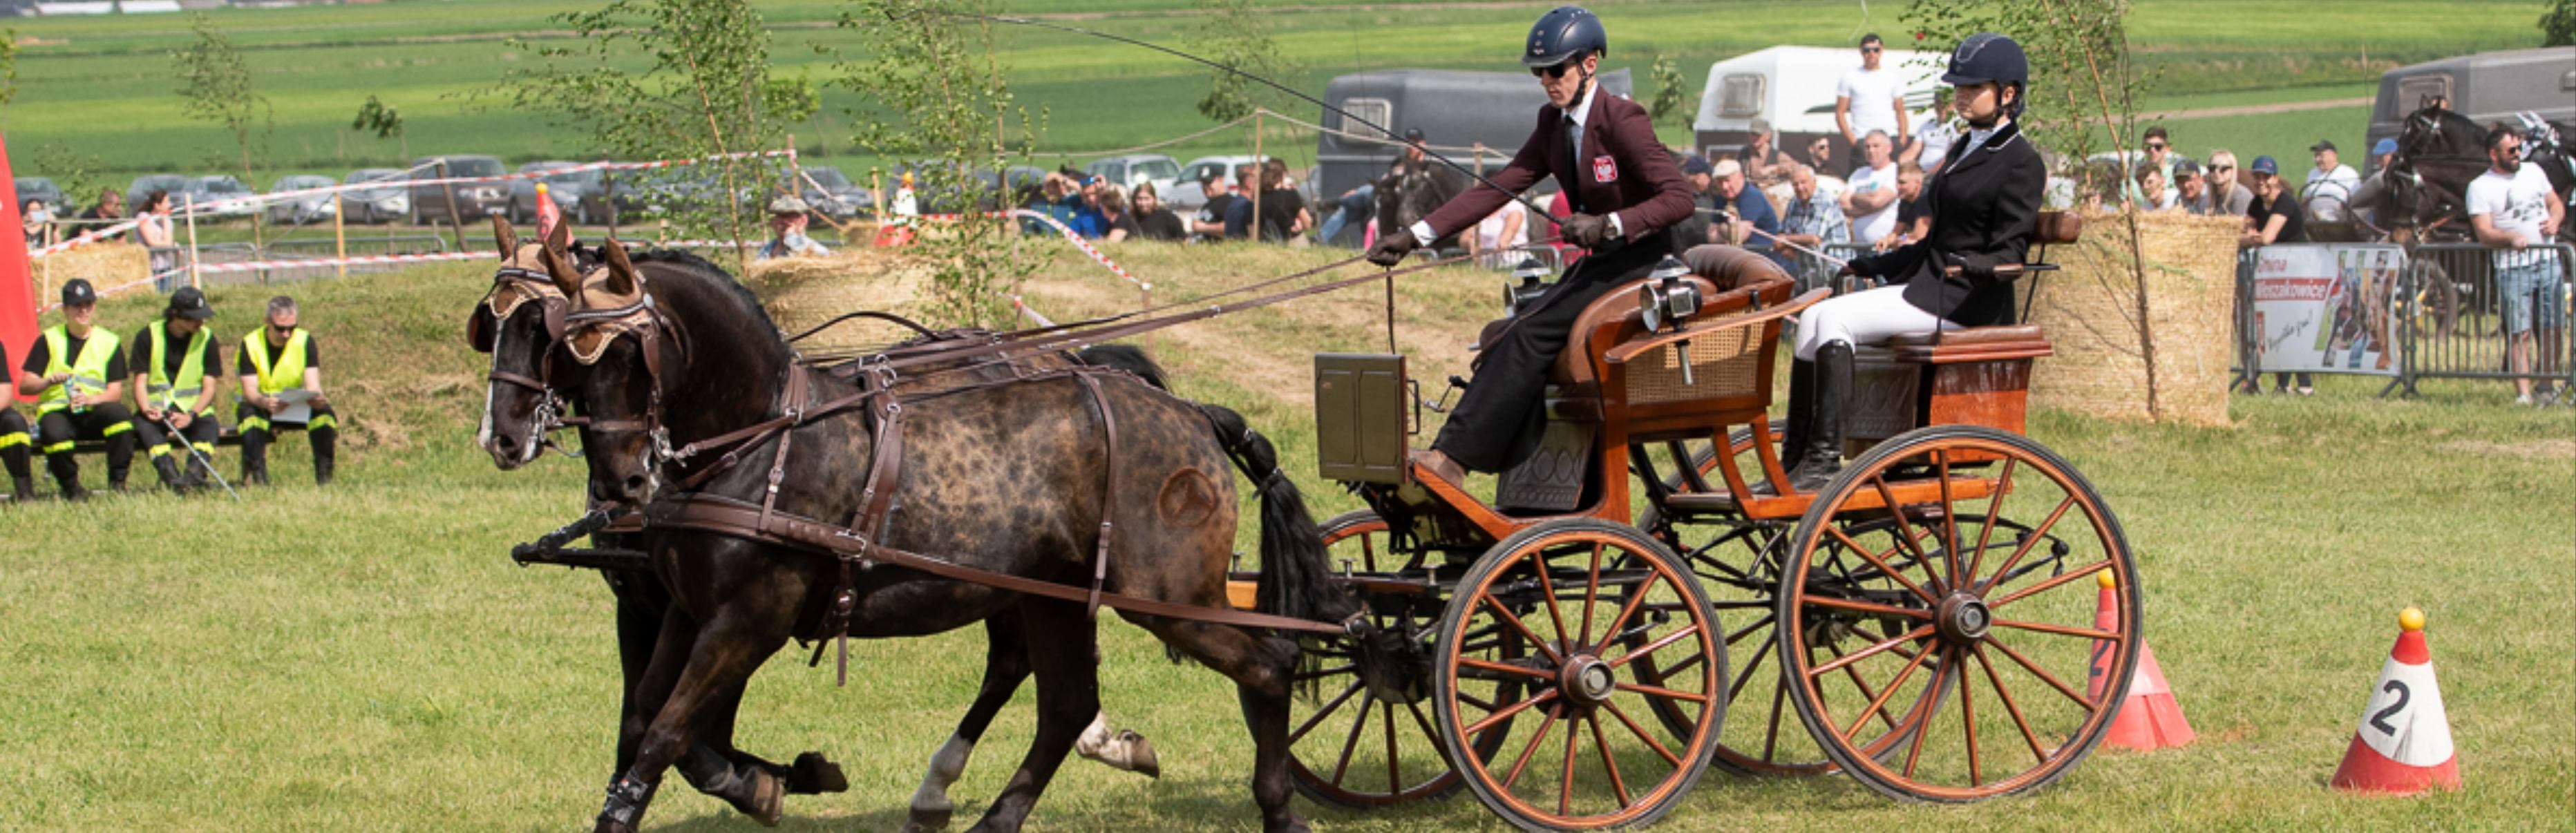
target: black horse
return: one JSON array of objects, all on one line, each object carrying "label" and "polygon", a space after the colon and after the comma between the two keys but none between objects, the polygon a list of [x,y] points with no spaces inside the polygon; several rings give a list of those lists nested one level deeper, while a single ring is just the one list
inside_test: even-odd
[{"label": "black horse", "polygon": [[[1424,162],[1409,162],[1396,165],[1378,181],[1375,193],[1377,232],[1380,236],[1401,233],[1467,188],[1467,178],[1453,169]],[[1434,252],[1458,248],[1458,236],[1453,234],[1433,242]]]},{"label": "black horse", "polygon": [[[995,573],[1079,587],[1103,567],[1107,592],[1212,610],[1222,609],[1236,518],[1230,465],[1240,465],[1262,485],[1260,607],[1267,613],[1325,622],[1358,621],[1359,606],[1326,571],[1321,539],[1294,486],[1276,468],[1275,451],[1228,410],[1188,403],[1124,374],[1054,374],[1005,385],[973,386],[904,403],[899,476],[879,544]],[[749,292],[727,282],[650,282],[611,240],[596,277],[558,282],[576,311],[643,310],[660,338],[622,338],[615,319],[568,336],[574,357],[589,364],[574,400],[591,419],[582,434],[592,462],[594,498],[644,506],[662,485],[660,434],[711,437],[780,417],[793,354]],[[633,830],[663,776],[689,746],[703,718],[791,638],[821,639],[843,562],[813,550],[681,527],[649,530],[646,549],[676,598],[639,694],[655,715],[631,768],[613,783],[598,829]],[[1098,712],[1094,628],[1083,605],[876,563],[857,571],[843,633],[858,637],[922,636],[1016,611],[1023,623],[1039,686],[1039,725],[1033,748],[976,829],[1017,830],[1087,720]],[[809,518],[847,520],[861,515],[874,458],[872,423],[854,413],[800,423],[723,456],[780,465],[682,461],[677,482],[700,480],[693,494],[729,497]],[[1269,830],[1303,829],[1289,804],[1287,702],[1300,652],[1296,641],[1249,628],[1121,611],[1168,645],[1236,681],[1257,747],[1254,794]],[[842,399],[859,387],[836,376],[814,373],[807,404]],[[548,253],[558,275],[579,274],[559,253]]]},{"label": "black horse", "polygon": [[[495,218],[497,250],[505,253],[494,291],[477,305],[468,326],[475,348],[493,354],[490,390],[477,441],[503,470],[516,469],[541,453],[551,415],[560,415],[559,392],[576,380],[580,365],[554,360],[567,302],[542,266],[544,243],[519,241],[506,220]],[[843,773],[818,752],[801,753],[792,766],[781,766],[733,748],[730,740],[741,692],[728,696],[680,767],[690,783],[758,820],[773,824],[782,813],[782,795],[845,791]],[[940,811],[951,806],[946,789],[959,777],[983,731],[1030,674],[1025,637],[1015,616],[989,619],[987,670],[978,696],[953,735],[934,756],[912,803],[918,812]],[[630,767],[646,719],[634,695],[670,607],[670,594],[657,577],[639,571],[602,570],[617,601],[617,630],[623,676],[621,729],[614,774]],[[1150,742],[1133,731],[1113,731],[1103,715],[1096,716],[1077,744],[1083,756],[1119,769],[1155,776],[1160,770]],[[636,267],[667,283],[731,279],[705,261],[679,253],[650,253]],[[1085,351],[1090,360],[1138,369],[1140,375],[1159,383],[1159,373],[1145,356],[1116,347]],[[595,251],[567,248],[566,257],[578,271],[598,268]],[[601,536],[601,546],[634,548],[641,542],[631,536]],[[553,246],[568,247],[560,225]]]},{"label": "black horse", "polygon": [[[2408,115],[2397,137],[2398,147],[2389,164],[2391,189],[2387,201],[2398,224],[2413,233],[2407,236],[2426,242],[2472,240],[2465,196],[2468,184],[2490,168],[2485,141],[2490,128],[2439,106],[2426,106]],[[2565,145],[2563,128],[2526,125],[2527,164],[2539,167],[2549,178],[2553,192],[2576,195],[2576,152]],[[2561,240],[2576,242],[2576,224],[2561,224]]]}]

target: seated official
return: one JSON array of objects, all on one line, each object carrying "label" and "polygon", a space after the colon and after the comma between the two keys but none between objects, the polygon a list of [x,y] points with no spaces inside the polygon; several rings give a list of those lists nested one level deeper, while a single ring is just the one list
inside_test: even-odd
[{"label": "seated official", "polygon": [[[243,459],[242,480],[249,485],[267,485],[266,451],[280,425],[301,425],[313,450],[316,485],[328,484],[333,476],[337,417],[323,393],[318,348],[310,333],[298,326],[299,311],[293,298],[279,295],[268,303],[265,326],[244,336],[236,365],[243,394],[237,412]],[[308,397],[309,412],[300,423],[285,418],[292,404],[280,395],[297,390]]]},{"label": "seated official", "polygon": [[97,295],[88,280],[75,278],[62,287],[63,324],[44,330],[31,349],[18,382],[20,394],[39,396],[38,429],[48,466],[65,500],[84,500],[90,493],[80,485],[75,446],[79,439],[103,440],[107,446],[108,480],[111,489],[124,490],[134,451],[131,414],[121,403],[127,364],[116,333],[95,326]]},{"label": "seated official", "polygon": [[220,427],[214,413],[217,386],[207,384],[208,372],[221,373],[220,352],[206,323],[214,313],[201,290],[184,286],[173,293],[162,319],[136,331],[128,364],[137,405],[135,429],[165,487],[180,494],[204,487]]}]

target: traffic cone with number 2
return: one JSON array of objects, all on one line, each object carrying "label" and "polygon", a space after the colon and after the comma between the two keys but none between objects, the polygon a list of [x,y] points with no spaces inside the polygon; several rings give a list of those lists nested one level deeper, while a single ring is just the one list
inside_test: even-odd
[{"label": "traffic cone with number 2", "polygon": [[[2141,750],[2183,746],[2197,737],[2185,718],[2149,646],[2141,644],[2138,665],[2129,688],[2102,742],[2107,747]],[[2096,630],[2118,631],[2117,582],[2110,570],[2097,572],[2099,587]],[[2111,659],[2108,642],[2097,642],[2088,688],[2089,696],[2099,699]]]},{"label": "traffic cone with number 2", "polygon": [[2454,789],[2461,785],[2450,732],[2422,629],[2426,620],[2421,610],[2410,607],[2399,613],[2401,633],[2375,685],[2355,737],[2331,782],[2334,788],[2350,791],[2411,794],[2435,787]]}]

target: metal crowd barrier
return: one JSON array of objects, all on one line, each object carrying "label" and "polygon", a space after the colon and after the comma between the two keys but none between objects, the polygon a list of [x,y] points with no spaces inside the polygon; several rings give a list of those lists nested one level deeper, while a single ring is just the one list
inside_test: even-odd
[{"label": "metal crowd barrier", "polygon": [[[2396,292],[2397,375],[2382,393],[2415,394],[2417,380],[2437,378],[2496,380],[2564,381],[2576,389],[2576,344],[2566,337],[2571,297],[2576,297],[2576,246],[2557,244],[2504,251],[2472,243],[2437,243],[2411,246]],[[2264,247],[2240,250],[2234,307],[2235,353],[2231,384],[2243,383],[2266,371],[2259,364],[2252,331],[2254,266]],[[2518,325],[2535,332],[2530,356],[2519,370],[2512,365],[2510,329]]]}]

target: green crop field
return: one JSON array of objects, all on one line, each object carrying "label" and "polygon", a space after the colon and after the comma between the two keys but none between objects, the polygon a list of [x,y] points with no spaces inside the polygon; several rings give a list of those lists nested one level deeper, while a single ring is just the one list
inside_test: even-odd
[{"label": "green crop field", "polygon": [[[557,457],[505,475],[471,445],[483,364],[460,343],[458,319],[488,284],[488,266],[461,264],[293,286],[328,350],[327,380],[347,426],[338,483],[308,486],[301,439],[288,438],[271,464],[280,485],[231,500],[144,492],[74,505],[0,506],[0,737],[0,829],[559,830],[588,823],[609,774],[616,680],[607,592],[592,574],[510,567],[506,548],[566,521],[580,506],[580,466]],[[1959,807],[1899,806],[1845,779],[1746,779],[1713,771],[1660,829],[2537,829],[2563,826],[2576,788],[2568,647],[2576,642],[2576,508],[2563,491],[2576,467],[2570,411],[2510,407],[2501,384],[2431,383],[2417,400],[2372,399],[2377,380],[2328,376],[2316,397],[2240,399],[2226,429],[2124,424],[2040,411],[2028,430],[2096,482],[2138,553],[2148,637],[2201,740],[2181,750],[2096,754],[2064,781],[2033,795]],[[982,638],[971,631],[918,640],[854,643],[850,687],[784,654],[757,675],[742,715],[741,744],[775,758],[820,748],[849,767],[851,793],[789,800],[787,828],[894,830],[925,762],[974,693]],[[1156,782],[1072,761],[1033,817],[1039,830],[1243,830],[1256,823],[1244,785],[1251,761],[1229,684],[1205,669],[1170,664],[1140,629],[1104,624],[1103,700],[1112,717],[1153,737],[1166,771]],[[1374,288],[1167,331],[1148,340],[1186,395],[1236,406],[1281,443],[1288,469],[1324,514],[1354,506],[1315,473],[1308,353],[1382,345]],[[2356,727],[2405,605],[2423,606],[2466,789],[2411,800],[2347,796],[2324,786]],[[1449,270],[1400,283],[1400,334],[1425,380],[1464,370],[1463,346],[1490,311],[1491,274]],[[1323,253],[1125,245],[1109,251],[1172,298],[1322,262]],[[1133,291],[1071,252],[1051,246],[1026,296],[1057,318],[1121,309]],[[1022,690],[956,788],[962,824],[989,805],[1031,736],[1030,690]],[[1473,799],[1455,798],[1371,814],[1298,804],[1324,830],[1500,829]],[[652,809],[654,830],[750,830],[753,823],[674,783]],[[247,330],[268,287],[217,288],[217,333]],[[152,314],[154,298],[111,298],[101,321],[127,331]]]},{"label": "green crop field", "polygon": [[[455,0],[362,6],[221,11],[213,18],[242,44],[274,113],[259,185],[289,173],[333,173],[399,162],[396,144],[345,129],[361,102],[372,94],[403,108],[413,155],[485,153],[513,162],[595,156],[585,141],[478,95],[526,58],[506,40],[567,37],[548,17],[585,5],[556,1]],[[2475,51],[2537,45],[2540,2],[2331,2],[2168,0],[2137,5],[2131,35],[2143,63],[2162,74],[2149,110],[2351,97],[2366,92],[2390,66]],[[93,154],[116,185],[141,172],[212,172],[233,154],[229,138],[211,126],[182,120],[167,53],[190,37],[180,15],[130,15],[13,21],[22,45],[19,97],[0,114],[17,174],[29,177]],[[1207,86],[1207,71],[1169,56],[1065,34],[1005,27],[996,33],[1019,101],[1048,113],[1037,161],[1051,163],[1196,132],[1210,125],[1192,106]],[[1510,70],[1505,54],[1544,3],[1368,3],[1317,0],[1278,4],[1270,18],[1285,54],[1303,69],[1279,80],[1311,93],[1338,74],[1394,66]],[[1862,29],[1886,32],[1902,47],[1900,4],[1741,1],[1600,3],[1615,41],[1610,65],[1638,71],[1641,96],[1652,91],[1644,70],[1655,55],[1677,58],[1694,104],[1710,62],[1776,44],[1848,45]],[[2367,110],[2342,108],[2275,118],[2175,119],[2176,141],[2187,153],[2221,146],[2291,158],[2320,136],[2358,144]],[[775,32],[773,58],[781,72],[826,80],[840,74],[823,50],[855,56],[866,48],[853,32],[832,28],[836,3],[790,0],[760,4]],[[1182,0],[1052,1],[1003,4],[1012,12],[1068,15],[1067,23],[1182,46],[1198,20]],[[867,114],[852,93],[828,90],[823,113],[795,130],[804,151],[860,175],[874,162],[849,146],[852,127]],[[1212,136],[1163,150],[1176,156],[1249,152],[1249,130]],[[1273,134],[1263,149],[1302,164],[1313,156],[1312,136]],[[1315,107],[1283,104],[1283,112],[1311,120]],[[1684,142],[1688,132],[1667,124],[1667,141]]]}]

